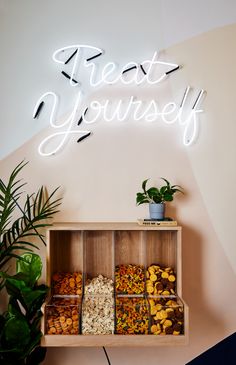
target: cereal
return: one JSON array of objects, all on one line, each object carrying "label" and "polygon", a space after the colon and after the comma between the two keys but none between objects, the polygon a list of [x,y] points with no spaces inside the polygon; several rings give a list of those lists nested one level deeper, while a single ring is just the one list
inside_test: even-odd
[{"label": "cereal", "polygon": [[60,272],[56,272],[55,274],[54,272],[52,279],[53,293],[57,295],[81,295],[82,293],[82,273],[78,272],[70,273]]},{"label": "cereal", "polygon": [[82,309],[82,334],[86,335],[87,334],[101,335],[104,334],[114,334],[114,296],[102,296],[104,297],[97,296],[93,296],[87,295],[84,299]]},{"label": "cereal", "polygon": [[85,287],[85,291],[84,289],[85,294],[105,295],[113,295],[114,289],[114,283],[112,279],[107,278],[102,275],[98,275],[100,276],[94,278],[91,280],[87,280]]},{"label": "cereal", "polygon": [[144,298],[132,297],[133,298],[127,297],[116,297],[116,334],[121,334],[125,335],[132,334],[148,334],[148,329],[149,319],[147,302]]},{"label": "cereal", "polygon": [[98,276],[98,277],[88,280],[85,286],[85,294],[83,302],[82,311],[82,334],[114,334],[114,284],[113,280],[107,278],[101,275]]},{"label": "cereal", "polygon": [[116,286],[116,292],[122,294],[143,294],[145,289],[144,280],[145,275],[144,274],[144,267],[140,265],[136,265],[130,264],[128,265],[120,265],[116,266],[115,274]]},{"label": "cereal", "polygon": [[165,335],[169,334],[178,335],[183,334],[184,330],[184,318],[183,305],[178,302],[176,298],[170,298],[172,299],[161,297],[163,298],[150,298],[148,299],[150,307],[151,323],[150,329],[150,333],[156,335]]},{"label": "cereal", "polygon": [[[79,319],[80,299],[78,298],[52,298],[51,302],[46,306],[46,326],[47,334],[78,334],[79,332],[79,324],[78,317]],[[76,312],[76,320],[74,318]]]},{"label": "cereal", "polygon": [[150,295],[167,295],[165,296],[174,295],[175,293],[176,286],[175,284],[176,280],[176,276],[172,268],[169,267],[165,268],[158,265],[152,264],[154,265],[149,266],[146,272],[146,292]]}]

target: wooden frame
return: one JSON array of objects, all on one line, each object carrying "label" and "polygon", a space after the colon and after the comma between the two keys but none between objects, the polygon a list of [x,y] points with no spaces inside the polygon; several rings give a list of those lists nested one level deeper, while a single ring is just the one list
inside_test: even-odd
[{"label": "wooden frame", "polygon": [[[115,266],[122,263],[125,264],[132,263],[145,265],[145,267],[157,262],[164,266],[170,266],[175,269],[177,276],[177,295],[182,298],[182,263],[181,240],[181,227],[168,227],[156,226],[158,227],[141,226],[136,223],[58,223],[48,229],[47,234],[47,283],[50,287],[52,274],[56,271],[82,271],[84,274],[84,282],[88,278],[101,274],[114,279]],[[188,343],[189,320],[188,307],[185,302],[181,299],[184,305],[184,335],[167,335],[163,336],[155,335],[120,335],[116,334],[108,335],[49,335],[45,334],[45,329],[44,318],[42,321],[42,331],[44,335],[41,341],[41,346],[64,346],[68,347],[85,346],[142,346],[177,345]]]}]

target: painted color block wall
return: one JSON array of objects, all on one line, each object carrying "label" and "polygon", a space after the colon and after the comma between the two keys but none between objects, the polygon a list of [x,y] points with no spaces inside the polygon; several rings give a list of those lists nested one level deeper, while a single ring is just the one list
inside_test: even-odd
[{"label": "painted color block wall", "polygon": [[[234,159],[236,152],[234,137],[236,133],[235,120],[235,93],[236,75],[233,71],[236,59],[236,50],[235,46],[236,24],[192,34],[192,38],[179,40],[175,45],[165,44],[161,24],[154,25],[154,12],[159,20],[164,10],[162,2],[149,2],[150,7],[143,20],[140,9],[134,16],[134,4],[121,8],[122,2],[115,10],[105,1],[101,2],[98,22],[93,3],[67,2],[73,6],[71,13],[73,23],[66,13],[56,12],[55,2],[42,2],[42,10],[45,14],[45,26],[48,31],[48,37],[30,22],[28,30],[24,35],[32,44],[33,54],[25,43],[25,50],[17,49],[18,55],[25,56],[17,61],[10,60],[17,88],[5,85],[1,92],[7,102],[1,120],[2,136],[7,147],[1,151],[0,172],[1,178],[6,179],[13,167],[24,158],[30,161],[21,176],[28,182],[27,192],[35,191],[42,183],[50,189],[60,185],[63,202],[61,212],[56,216],[56,221],[135,221],[137,217],[144,217],[147,213],[147,206],[135,207],[135,196],[143,179],[150,177],[154,183],[159,181],[158,177],[163,176],[185,188],[185,195],[177,197],[168,207],[167,215],[174,216],[183,227],[183,296],[190,308],[190,344],[185,347],[134,349],[108,349],[113,365],[141,365],[145,363],[165,365],[173,364],[182,365],[235,330],[236,317],[233,298],[236,293],[235,203],[236,173]],[[57,48],[80,41],[96,45],[107,50],[107,58],[124,63],[136,59],[140,60],[150,57],[157,48],[166,48],[162,53],[163,58],[183,65],[182,69],[165,82],[163,88],[142,91],[158,99],[158,92],[164,98],[178,101],[187,84],[198,90],[203,87],[207,92],[203,105],[204,112],[200,118],[199,138],[195,144],[189,148],[183,147],[181,126],[174,124],[134,122],[131,117],[127,123],[109,123],[101,122],[92,126],[93,135],[79,145],[74,136],[60,153],[49,158],[38,155],[37,146],[49,132],[47,115],[36,121],[29,119],[37,97],[49,89],[59,90],[67,101],[62,102],[63,113],[71,108],[70,92],[64,80],[49,59],[52,52]],[[106,363],[102,349],[96,348],[80,349],[49,349],[45,364],[69,365],[74,364],[101,365]],[[36,4],[24,1],[26,19],[34,14]],[[2,11],[11,19],[9,11],[16,12],[15,8],[2,0]],[[83,29],[77,24],[75,14],[81,19],[81,11],[86,9]],[[6,44],[6,34],[3,39],[4,55],[14,53]],[[11,90],[18,117],[13,121],[14,111],[10,105]],[[40,44],[40,58],[32,42],[42,41],[45,37],[44,45]],[[35,133],[28,132],[25,126],[26,121],[35,125]],[[16,28],[7,35],[13,44],[16,36]],[[28,89],[28,98],[21,99],[21,91]],[[7,123],[12,123],[11,134],[7,129]],[[24,62],[31,65],[26,74]],[[21,145],[16,139],[23,137]],[[52,25],[49,33],[49,17]],[[43,246],[40,252],[45,255]],[[6,67],[6,61],[0,61]],[[22,80],[21,67],[24,71]]]}]

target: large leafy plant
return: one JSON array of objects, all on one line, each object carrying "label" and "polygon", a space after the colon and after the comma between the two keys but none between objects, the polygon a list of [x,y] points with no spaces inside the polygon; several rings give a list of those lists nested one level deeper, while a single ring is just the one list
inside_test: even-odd
[{"label": "large leafy plant", "polygon": [[[35,194],[25,196],[23,189],[25,184],[22,180],[18,178],[19,173],[28,162],[21,161],[12,172],[6,185],[0,178],[0,271],[7,267],[10,260],[13,258],[24,260],[19,254],[19,250],[24,251],[32,251],[32,249],[36,248],[37,239],[44,241],[44,237],[42,233],[40,233],[42,228],[49,226],[48,219],[52,218],[61,202],[61,199],[54,199],[54,195],[58,188],[51,193],[48,198],[45,198],[46,192],[42,186]],[[5,281],[1,281],[1,289],[3,286]],[[16,212],[17,214],[17,218],[15,218]],[[24,201],[22,205],[22,200]]]},{"label": "large leafy plant", "polygon": [[1,275],[5,280],[5,285],[9,298],[8,310],[0,317],[0,363],[3,365],[38,365],[43,361],[46,353],[46,348],[39,347],[39,343],[41,336],[40,325],[40,321],[42,314],[41,307],[46,297],[48,289],[44,284],[38,285],[37,282],[41,275],[42,269],[42,261],[38,255],[31,253],[24,253],[17,261],[17,273],[13,277],[1,271]]},{"label": "large leafy plant", "polygon": [[[45,357],[46,349],[39,346],[41,334],[40,328],[41,306],[45,300],[48,288],[44,285],[38,285],[37,281],[41,277],[42,265],[40,257],[31,251],[38,248],[37,243],[38,239],[45,243],[42,229],[50,225],[49,220],[58,211],[58,207],[61,203],[61,199],[55,199],[54,195],[59,188],[55,189],[48,197],[46,191],[42,186],[35,194],[27,195],[23,190],[25,184],[18,176],[28,162],[21,161],[12,172],[7,183],[0,179],[0,290],[5,286],[9,297],[9,302],[7,310],[3,315],[0,315],[0,363],[3,365],[37,365],[41,363]],[[11,276],[7,273],[12,259],[16,259],[17,266],[16,275]]]},{"label": "large leafy plant", "polygon": [[172,201],[175,193],[179,192],[183,193],[183,189],[181,186],[177,185],[171,185],[169,181],[165,178],[161,178],[165,183],[164,185],[158,188],[153,186],[148,189],[146,187],[147,183],[149,179],[144,180],[142,184],[142,192],[138,192],[136,196],[136,201],[137,205],[140,205],[146,203],[157,203],[155,204],[162,203]]}]

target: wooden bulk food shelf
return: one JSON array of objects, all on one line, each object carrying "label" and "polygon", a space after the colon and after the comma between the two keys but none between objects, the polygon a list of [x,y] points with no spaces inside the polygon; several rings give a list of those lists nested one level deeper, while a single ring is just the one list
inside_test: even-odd
[{"label": "wooden bulk food shelf", "polygon": [[176,275],[176,294],[182,302],[184,307],[184,327],[183,334],[176,335],[172,334],[159,335],[149,334],[122,335],[118,334],[101,335],[65,334],[47,334],[45,312],[45,305],[43,309],[44,315],[42,322],[42,328],[43,336],[41,342],[41,346],[57,346],[73,347],[82,346],[86,347],[103,346],[144,346],[183,345],[188,343],[189,320],[188,315],[188,307],[182,298],[182,278],[181,227],[141,226],[136,223],[109,223],[58,223],[49,228],[47,232],[47,285],[52,286],[52,277],[55,272],[83,272],[83,283],[89,278],[93,278],[100,274],[115,281],[115,266],[133,264],[144,266],[145,270],[152,264],[158,264],[163,267],[172,267]]}]

